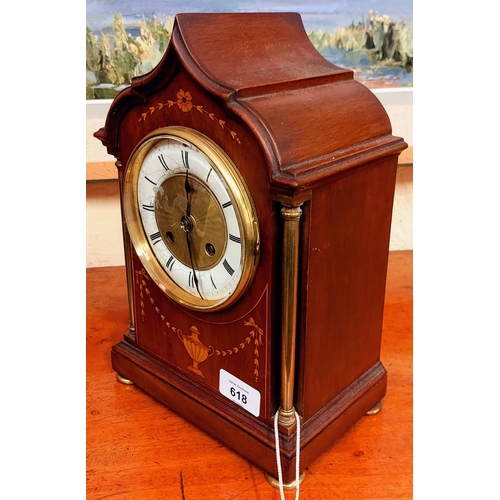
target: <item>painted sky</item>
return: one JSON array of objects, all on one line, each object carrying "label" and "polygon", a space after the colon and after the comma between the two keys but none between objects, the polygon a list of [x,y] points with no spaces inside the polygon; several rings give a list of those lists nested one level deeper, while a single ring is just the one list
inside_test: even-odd
[{"label": "painted sky", "polygon": [[413,22],[413,0],[343,0],[339,1],[325,0],[243,0],[145,0],[141,1],[133,0],[87,0],[87,14],[86,25],[93,30],[99,30],[111,25],[114,13],[121,13],[127,24],[136,22],[144,16],[149,17],[155,15],[161,19],[182,12],[213,12],[290,11],[297,12],[301,15],[306,31],[318,29],[331,30],[338,26],[347,26],[353,22],[359,22],[370,9],[381,14],[387,14],[393,21],[398,21],[403,18],[409,22]]}]

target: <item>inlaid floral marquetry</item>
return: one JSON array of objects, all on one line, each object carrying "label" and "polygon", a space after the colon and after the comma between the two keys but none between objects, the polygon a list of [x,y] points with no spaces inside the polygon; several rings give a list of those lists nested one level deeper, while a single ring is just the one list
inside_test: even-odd
[{"label": "inlaid floral marquetry", "polygon": [[208,117],[212,121],[230,134],[231,138],[239,144],[242,144],[236,132],[232,130],[226,125],[226,121],[218,117],[212,112],[208,111],[201,105],[193,103],[191,94],[189,91],[185,91],[181,88],[176,95],[177,99],[175,100],[168,100],[164,103],[158,103],[154,106],[150,106],[146,112],[142,113],[138,121],[143,122],[147,120],[155,112],[163,110],[165,107],[170,108],[176,105],[183,112],[188,113],[194,110]]}]

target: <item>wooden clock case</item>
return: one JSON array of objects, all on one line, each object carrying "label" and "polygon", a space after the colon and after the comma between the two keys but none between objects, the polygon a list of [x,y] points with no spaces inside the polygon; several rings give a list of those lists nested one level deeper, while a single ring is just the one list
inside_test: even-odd
[{"label": "wooden clock case", "polygon": [[[104,127],[94,134],[117,160],[121,193],[128,160],[143,136],[165,126],[185,126],[201,132],[217,143],[233,160],[246,184],[255,205],[260,228],[260,260],[253,282],[243,298],[227,309],[216,312],[198,312],[181,307],[164,295],[149,276],[130,242],[125,219],[123,228],[130,309],[130,327],[123,340],[112,348],[112,364],[118,375],[129,380],[275,477],[277,473],[273,417],[286,404],[299,413],[301,421],[301,472],[382,398],[386,391],[386,371],[380,361],[381,335],[389,241],[398,156],[407,144],[392,135],[390,121],[379,100],[348,71],[330,64],[311,45],[298,14],[290,13],[179,14],[176,18],[171,40],[163,59],[153,71],[136,79],[113,101]],[[222,368],[261,393],[258,418],[219,393],[219,373]],[[293,418],[280,420],[280,447],[284,483],[295,479],[295,423]]]}]

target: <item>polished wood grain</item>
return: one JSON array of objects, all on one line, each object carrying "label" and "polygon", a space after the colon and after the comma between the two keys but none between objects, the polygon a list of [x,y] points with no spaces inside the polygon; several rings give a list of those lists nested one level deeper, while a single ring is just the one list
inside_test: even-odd
[{"label": "polished wood grain", "polygon": [[[270,486],[259,469],[207,434],[201,431],[137,388],[117,383],[110,359],[111,347],[122,339],[128,325],[128,308],[124,267],[87,269],[87,500],[110,498],[117,500],[190,500],[199,499],[278,500],[279,492]],[[389,253],[381,358],[388,372],[388,385],[382,411],[374,416],[361,419],[306,469],[306,478],[301,488],[301,499],[412,499],[412,251]],[[295,498],[293,491],[286,494],[286,498]]]}]

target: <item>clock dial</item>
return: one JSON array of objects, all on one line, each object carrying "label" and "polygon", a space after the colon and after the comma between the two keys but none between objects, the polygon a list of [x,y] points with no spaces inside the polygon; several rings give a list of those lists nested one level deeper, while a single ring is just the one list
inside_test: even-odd
[{"label": "clock dial", "polygon": [[259,246],[258,226],[253,206],[243,182],[231,160],[217,145],[200,133],[180,127],[169,127],[152,134],[135,150],[127,169],[124,195],[127,200],[125,213],[133,242],[145,267],[167,295],[190,308],[213,310],[228,306],[242,294],[252,279],[257,261]]}]

